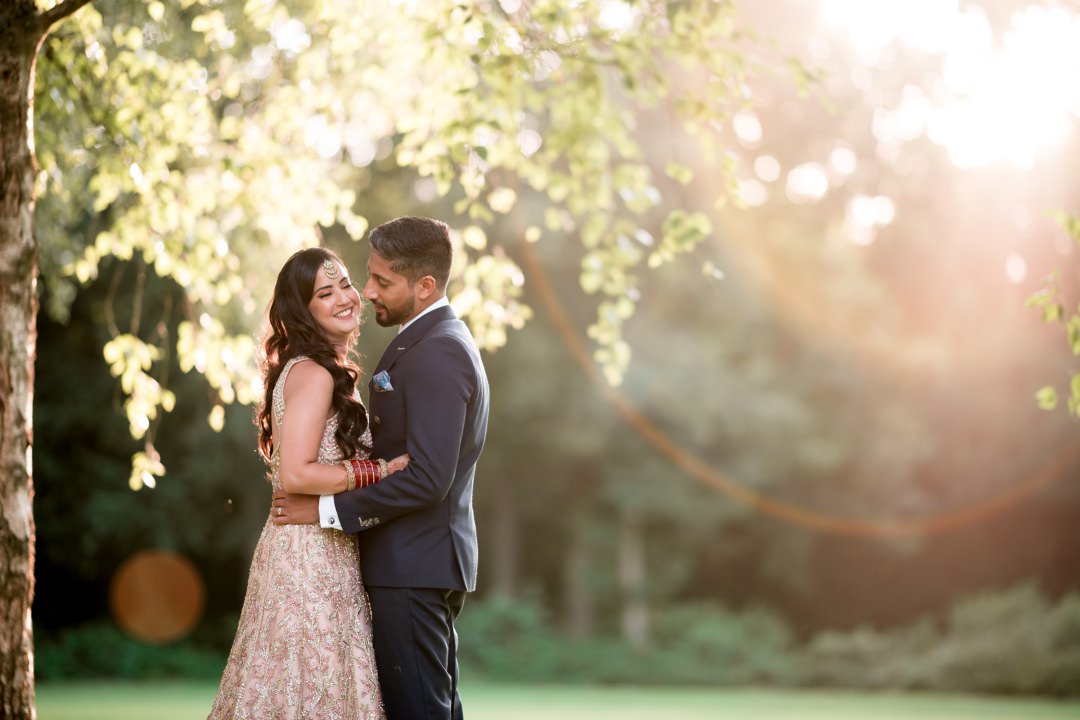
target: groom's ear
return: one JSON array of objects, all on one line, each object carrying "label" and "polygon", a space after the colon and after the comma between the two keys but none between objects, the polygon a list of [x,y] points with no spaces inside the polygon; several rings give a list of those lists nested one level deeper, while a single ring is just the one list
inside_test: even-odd
[{"label": "groom's ear", "polygon": [[418,280],[418,297],[421,301],[425,301],[432,297],[437,292],[437,284],[433,276],[429,275],[426,275]]}]

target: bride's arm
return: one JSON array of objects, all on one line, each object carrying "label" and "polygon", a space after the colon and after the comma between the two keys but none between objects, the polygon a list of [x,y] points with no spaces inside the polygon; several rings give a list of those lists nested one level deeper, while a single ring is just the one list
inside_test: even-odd
[{"label": "bride's arm", "polygon": [[376,483],[387,475],[402,469],[408,464],[408,455],[403,455],[387,462],[367,460],[347,460],[340,464],[332,465],[322,464],[317,461],[321,440],[332,406],[333,378],[327,370],[316,362],[302,362],[295,365],[287,377],[284,390],[285,410],[280,429],[280,476],[285,492],[296,494],[329,495]]},{"label": "bride's arm", "polygon": [[329,372],[315,361],[297,363],[291,370],[285,382],[284,393],[285,409],[279,432],[280,479],[285,492],[303,494],[330,494],[344,491],[347,486],[347,472],[342,464],[328,465],[317,462],[319,449],[326,423],[332,409],[333,379]]}]

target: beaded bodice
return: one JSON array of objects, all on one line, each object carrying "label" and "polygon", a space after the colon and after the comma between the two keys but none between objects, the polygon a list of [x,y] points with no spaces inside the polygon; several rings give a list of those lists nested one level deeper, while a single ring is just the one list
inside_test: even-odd
[{"label": "beaded bodice", "polygon": [[[335,439],[335,434],[338,428],[339,421],[336,414],[327,420],[320,443],[317,460],[321,464],[337,464],[344,459]],[[285,412],[284,389],[288,374],[294,365],[309,358],[305,356],[298,356],[289,360],[283,368],[275,386],[272,396],[272,413],[275,430],[280,439],[281,427]],[[269,478],[275,490],[281,489],[280,470],[280,440],[275,442],[271,457]],[[369,428],[364,431],[361,440],[363,445],[370,447],[372,439]],[[367,457],[361,448],[356,455],[362,459]]]}]

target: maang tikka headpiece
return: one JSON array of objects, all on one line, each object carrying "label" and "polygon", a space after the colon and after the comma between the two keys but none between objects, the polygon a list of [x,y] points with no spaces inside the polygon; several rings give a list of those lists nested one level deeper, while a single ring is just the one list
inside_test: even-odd
[{"label": "maang tikka headpiece", "polygon": [[336,263],[330,259],[325,259],[323,262],[323,268],[328,279],[333,280],[337,279],[339,275],[339,269]]}]

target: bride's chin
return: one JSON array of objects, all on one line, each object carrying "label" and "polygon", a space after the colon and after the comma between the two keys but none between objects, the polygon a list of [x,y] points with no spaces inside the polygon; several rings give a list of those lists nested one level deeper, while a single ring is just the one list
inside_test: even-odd
[{"label": "bride's chin", "polygon": [[327,333],[329,337],[331,344],[336,345],[342,345],[347,344],[349,340],[356,331],[358,324],[351,323],[347,326],[339,325],[334,327],[332,331]]}]

